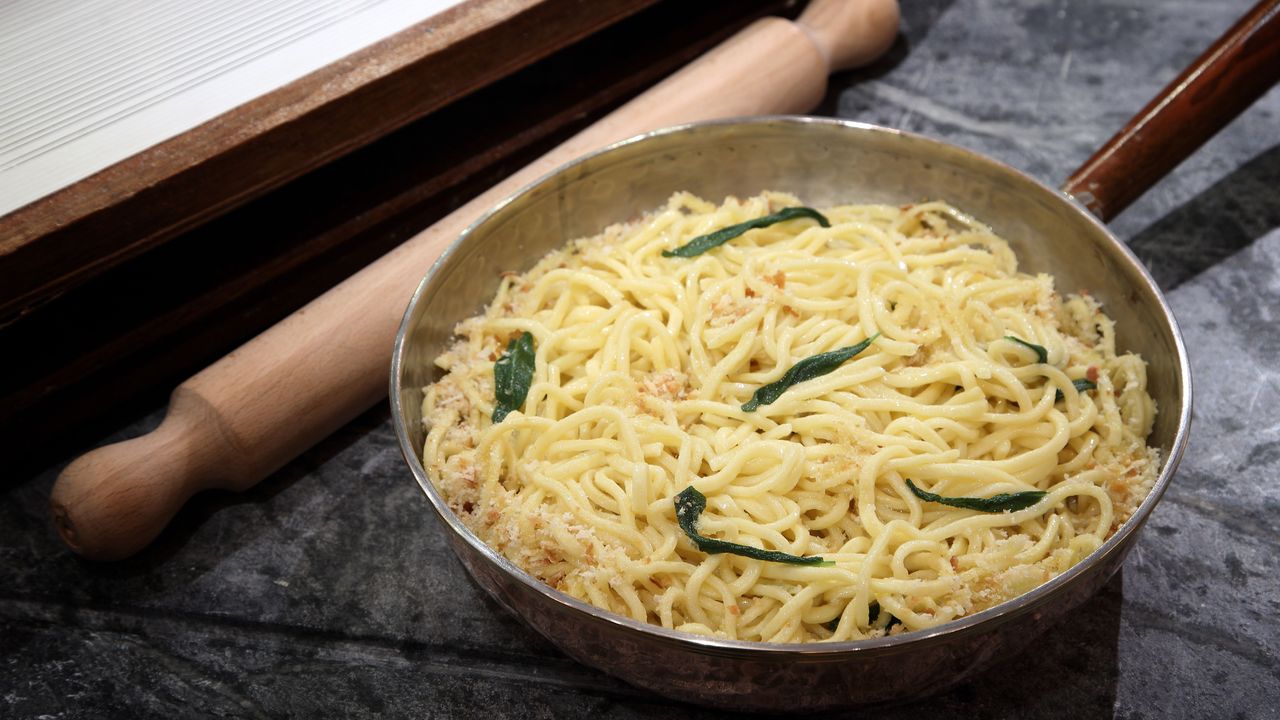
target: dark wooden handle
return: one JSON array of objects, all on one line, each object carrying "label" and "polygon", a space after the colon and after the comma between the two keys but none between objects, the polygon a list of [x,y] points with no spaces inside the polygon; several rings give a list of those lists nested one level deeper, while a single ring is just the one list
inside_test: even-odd
[{"label": "dark wooden handle", "polygon": [[1104,221],[1109,221],[1280,80],[1280,0],[1262,0],[1158,95],[1067,180],[1062,187]]}]

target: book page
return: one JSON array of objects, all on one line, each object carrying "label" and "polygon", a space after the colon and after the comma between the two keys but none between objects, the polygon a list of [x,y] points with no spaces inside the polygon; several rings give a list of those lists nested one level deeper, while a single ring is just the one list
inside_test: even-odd
[{"label": "book page", "polygon": [[462,0],[9,0],[0,4],[0,216],[8,213],[445,10]]}]

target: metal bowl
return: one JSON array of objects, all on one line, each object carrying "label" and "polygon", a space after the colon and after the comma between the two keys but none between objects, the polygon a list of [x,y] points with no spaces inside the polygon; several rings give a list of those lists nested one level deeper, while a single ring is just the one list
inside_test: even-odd
[{"label": "metal bowl", "polygon": [[[695,124],[659,131],[624,141],[559,168],[503,202],[467,229],[431,268],[411,300],[396,339],[391,371],[392,416],[403,455],[467,571],[490,595],[573,658],[636,685],[673,698],[733,709],[759,711],[810,711],[909,699],[945,689],[974,675],[992,659],[1016,653],[1064,614],[1093,595],[1117,569],[1168,484],[1186,443],[1192,410],[1188,358],[1175,319],[1149,274],[1127,248],[1074,200],[1011,168],[973,152],[924,137],[858,123],[819,118],[781,117]],[[1149,389],[1160,409],[1148,443],[1160,449],[1163,465],[1153,489],[1134,515],[1099,549],[1061,576],[1014,600],[932,629],[879,639],[837,643],[779,644],[711,639],[644,624],[596,608],[538,582],[478,539],[449,509],[423,467],[422,388],[439,378],[433,360],[451,343],[456,323],[481,311],[495,293],[501,271],[529,269],[541,256],[575,238],[597,234],[607,225],[660,207],[674,190],[687,190],[716,202],[727,195],[749,196],[767,189],[792,192],[812,206],[874,202],[898,204],[942,198],[983,221],[1011,243],[1024,271],[1052,273],[1061,292],[1087,289],[1105,304],[1123,349],[1138,352],[1149,364]]]}]

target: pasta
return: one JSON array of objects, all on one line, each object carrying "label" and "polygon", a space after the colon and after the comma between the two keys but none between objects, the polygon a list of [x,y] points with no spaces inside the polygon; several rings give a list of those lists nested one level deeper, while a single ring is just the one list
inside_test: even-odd
[{"label": "pasta", "polygon": [[[817,213],[830,227],[801,212],[685,257],[670,255],[693,238],[802,204],[792,196],[773,192],[717,205],[686,193],[675,194],[662,210],[554,251],[525,274],[507,273],[488,311],[459,324],[457,342],[436,361],[446,375],[424,390],[425,465],[448,504],[479,537],[536,578],[597,607],[671,629],[732,639],[797,642],[861,639],[930,628],[1019,596],[1063,572],[1102,544],[1133,512],[1152,486],[1160,458],[1144,444],[1156,411],[1139,356],[1117,353],[1113,324],[1089,294],[1060,297],[1050,276],[1019,273],[1009,245],[976,220],[942,202],[834,207]],[[515,364],[523,351],[532,373],[521,395]],[[773,400],[750,407],[771,383],[782,388]],[[772,553],[783,561],[755,559],[732,547]]]}]

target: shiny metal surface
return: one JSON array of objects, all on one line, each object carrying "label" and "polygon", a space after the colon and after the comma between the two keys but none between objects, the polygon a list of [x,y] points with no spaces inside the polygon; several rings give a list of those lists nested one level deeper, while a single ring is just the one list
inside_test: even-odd
[{"label": "shiny metal surface", "polygon": [[[410,302],[397,337],[391,371],[392,417],[405,459],[433,509],[447,527],[454,550],[480,586],[568,654],[636,685],[671,697],[733,709],[808,711],[904,700],[945,689],[973,675],[991,660],[1018,652],[1065,613],[1093,595],[1119,567],[1143,523],[1166,488],[1185,446],[1191,414],[1190,371],[1180,332],[1160,292],[1136,258],[1081,206],[1062,194],[1006,166],[972,152],[923,137],[846,121],[788,117],[705,123],[665,130],[628,140],[560,168],[498,206],[468,229],[431,269]],[[1152,494],[1108,542],[1065,574],[1015,600],[931,630],[866,641],[810,644],[769,644],[695,637],[640,623],[595,608],[543,585],[483,544],[449,510],[422,466],[421,389],[438,377],[432,360],[450,343],[455,323],[480,311],[496,291],[500,271],[527,269],[548,250],[660,206],[672,192],[685,189],[717,202],[726,195],[747,196],[766,189],[789,191],[815,206],[857,202],[907,203],[942,198],[986,223],[1011,242],[1024,271],[1052,273],[1061,292],[1089,289],[1116,322],[1120,347],[1140,353],[1149,364],[1150,389],[1160,411],[1148,443],[1160,449],[1164,462]]]}]

